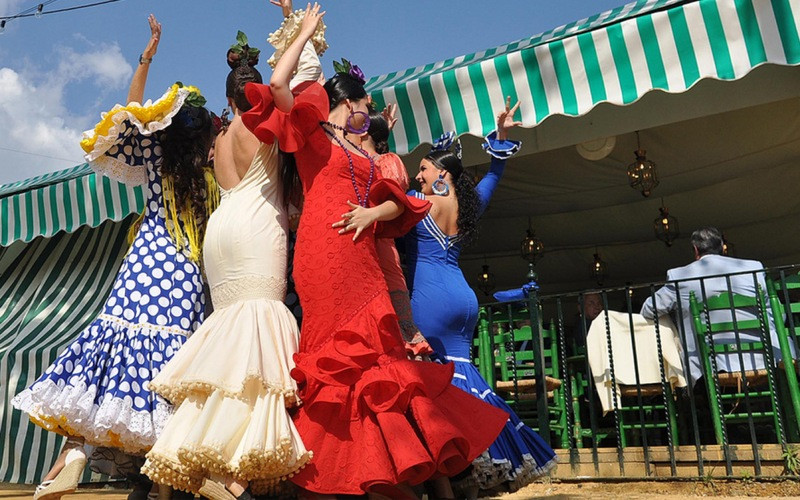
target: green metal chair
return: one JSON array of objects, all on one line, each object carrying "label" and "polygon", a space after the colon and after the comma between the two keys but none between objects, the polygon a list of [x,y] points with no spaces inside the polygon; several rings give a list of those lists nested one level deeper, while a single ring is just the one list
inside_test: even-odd
[{"label": "green metal chair", "polygon": [[[678,428],[674,396],[669,382],[651,384],[633,385],[617,384],[619,397],[615,402],[616,414],[616,425],[621,447],[636,446],[641,446],[646,438],[643,434],[653,431],[663,431],[664,435],[674,445],[678,445]],[[634,436],[634,442],[630,444],[630,436]]]},{"label": "green metal chair", "polygon": [[[566,357],[565,378],[570,385],[570,390],[573,421],[573,429],[572,433],[575,440],[575,447],[584,448],[584,440],[590,439],[599,443],[615,432],[614,427],[600,427],[593,430],[591,425],[594,409],[587,406],[595,404],[592,396],[594,390],[591,383],[591,377],[587,377],[587,369],[586,350],[585,346],[578,346],[573,340],[571,348],[572,355]],[[589,415],[588,425],[584,418],[584,409]]]},{"label": "green metal chair", "polygon": [[[479,316],[476,363],[481,373],[497,394],[504,398],[526,424],[538,431],[538,409],[536,403],[534,353],[532,343],[539,340],[533,338],[528,309],[512,306],[510,311],[495,311],[490,318],[487,308],[482,307]],[[544,349],[546,388],[548,398],[548,419],[551,433],[555,434],[557,441],[562,448],[569,448],[569,431],[567,427],[567,403],[562,385],[558,354],[558,342],[555,326],[551,325],[549,329],[542,328],[541,332]],[[496,327],[497,333],[489,334]]]},{"label": "green metal chair", "polygon": [[797,295],[800,291],[800,275],[791,275],[780,280],[780,287],[770,278],[766,279],[770,306],[772,310],[783,359],[779,365],[779,371],[781,375],[778,386],[780,391],[785,420],[788,424],[787,433],[791,442],[800,442],[800,389],[797,371],[799,365],[794,361],[790,344],[797,346],[800,339],[800,319],[795,320],[792,316],[800,314],[800,299]]},{"label": "green metal chair", "polygon": [[[698,300],[694,292],[690,292],[690,307],[709,398],[709,403],[717,444],[727,443],[727,424],[740,423],[748,420],[772,422],[781,443],[783,440],[776,393],[774,371],[768,362],[766,368],[734,372],[714,372],[715,356],[719,354],[763,354],[771,350],[766,303],[763,291],[759,289],[759,298],[736,294],[724,293],[710,297],[704,303]],[[766,342],[738,342],[734,340],[714,338],[720,334],[731,333],[739,335],[748,331],[759,331]],[[747,309],[756,311],[758,318],[749,320],[738,320],[734,315],[734,310]],[[730,321],[712,322],[710,314],[714,311],[731,311]],[[749,410],[750,402],[762,404],[765,409],[758,411]]]},{"label": "green metal chair", "polygon": [[[670,384],[646,384],[639,387],[630,385],[618,385],[621,399],[618,403],[618,422],[620,439],[622,448],[629,446],[628,437],[630,433],[637,433],[639,441],[643,432],[661,429],[668,434],[674,446],[678,444],[678,430],[674,397]],[[662,410],[665,414],[665,418],[660,416]],[[640,446],[639,442],[633,445]]]}]

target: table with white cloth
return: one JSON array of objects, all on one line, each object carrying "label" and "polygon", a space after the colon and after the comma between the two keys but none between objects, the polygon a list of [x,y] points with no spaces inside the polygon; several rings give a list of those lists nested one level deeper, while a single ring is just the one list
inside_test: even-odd
[{"label": "table with white cloth", "polygon": [[[606,314],[601,314],[591,322],[586,341],[588,359],[597,392],[604,414],[614,409],[613,390],[617,390],[617,401],[620,401],[619,385],[635,386],[637,382],[636,365],[638,365],[638,385],[661,384],[656,327],[654,321],[645,318],[639,314],[631,314],[614,311],[607,311],[609,336],[607,336]],[[666,379],[673,387],[683,387],[687,385],[681,360],[682,347],[678,336],[678,331],[669,317],[663,316],[658,321],[662,358]],[[615,383],[612,382],[610,359],[613,355]],[[635,342],[637,363],[634,363],[633,342]],[[609,356],[608,341],[610,335],[612,356]]]}]

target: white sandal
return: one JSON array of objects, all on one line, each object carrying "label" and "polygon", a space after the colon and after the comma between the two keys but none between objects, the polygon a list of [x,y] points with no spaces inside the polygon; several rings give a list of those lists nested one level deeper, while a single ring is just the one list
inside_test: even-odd
[{"label": "white sandal", "polygon": [[37,486],[34,495],[34,500],[58,500],[64,495],[72,493],[76,490],[87,463],[86,453],[82,447],[78,447],[68,450],[65,460],[65,465],[53,480],[45,481]]},{"label": "white sandal", "polygon": [[202,485],[198,491],[199,494],[211,500],[236,500],[236,497],[226,488],[225,484],[206,477],[203,481]]}]

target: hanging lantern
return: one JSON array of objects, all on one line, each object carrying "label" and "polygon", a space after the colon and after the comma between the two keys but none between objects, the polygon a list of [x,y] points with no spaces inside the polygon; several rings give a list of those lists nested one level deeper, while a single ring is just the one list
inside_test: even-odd
[{"label": "hanging lantern", "polygon": [[607,277],[607,266],[606,262],[601,259],[599,253],[595,252],[593,256],[594,260],[592,266],[591,276],[596,282],[600,286],[602,286],[605,278]]},{"label": "hanging lantern", "polygon": [[478,287],[485,295],[489,296],[491,292],[495,287],[495,278],[493,273],[489,272],[489,264],[483,264],[481,273],[478,278]]},{"label": "hanging lantern", "polygon": [[531,222],[529,216],[529,225],[526,236],[521,242],[520,249],[522,258],[528,261],[529,270],[528,271],[527,278],[529,282],[534,282],[538,280],[538,277],[534,269],[536,262],[542,258],[544,253],[544,246],[541,240],[536,237],[535,232],[531,228]]},{"label": "hanging lantern", "polygon": [[521,255],[523,259],[527,260],[530,264],[535,265],[537,261],[543,257],[544,249],[543,243],[536,237],[535,232],[528,228],[526,237],[521,241]]},{"label": "hanging lantern", "polygon": [[634,152],[636,160],[627,167],[627,174],[630,186],[635,189],[639,189],[644,197],[648,197],[652,191],[659,183],[656,168],[656,164],[646,158],[646,151],[640,148],[639,131],[636,132],[637,140],[637,150]]},{"label": "hanging lantern", "polygon": [[669,247],[671,247],[673,243],[680,235],[678,221],[675,217],[670,215],[668,211],[668,208],[663,205],[663,198],[662,201],[662,205],[659,209],[659,216],[654,221],[654,232],[657,239],[664,242]]}]

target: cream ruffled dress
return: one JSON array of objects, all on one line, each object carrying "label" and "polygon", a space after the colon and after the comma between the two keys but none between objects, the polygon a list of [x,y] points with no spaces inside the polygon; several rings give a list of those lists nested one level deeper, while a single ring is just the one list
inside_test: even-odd
[{"label": "cream ruffled dress", "polygon": [[233,188],[222,192],[221,204],[209,219],[203,252],[214,311],[150,385],[153,389],[177,407],[148,456],[143,472],[155,481],[195,493],[210,474],[228,475],[250,482],[255,493],[267,491],[282,479],[302,468],[311,457],[287,413],[287,408],[297,404],[296,383],[290,376],[299,336],[296,320],[283,303],[286,289],[287,243],[287,213],[281,198],[276,145],[262,144],[244,178]]}]

